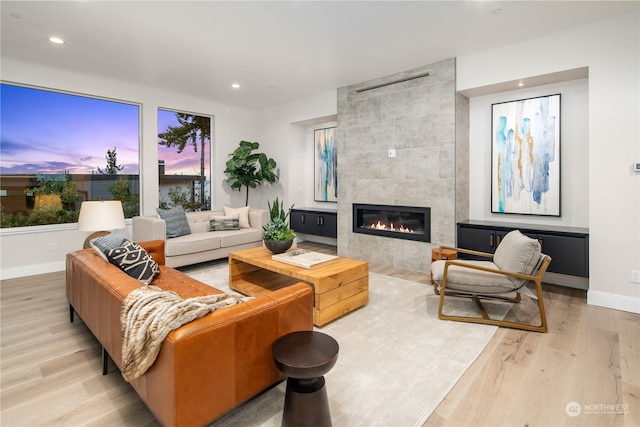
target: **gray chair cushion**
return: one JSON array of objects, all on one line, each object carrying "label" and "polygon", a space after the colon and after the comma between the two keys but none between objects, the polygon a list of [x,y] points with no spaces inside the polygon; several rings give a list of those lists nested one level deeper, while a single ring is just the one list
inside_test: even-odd
[{"label": "gray chair cushion", "polygon": [[[539,263],[541,252],[539,241],[524,235],[518,230],[513,230],[504,237],[498,246],[494,254],[493,261],[501,270],[530,275]],[[511,277],[509,279],[518,287],[524,284],[525,280]]]},{"label": "gray chair cushion", "polygon": [[[516,286],[505,275],[452,265],[448,267],[447,276],[447,289],[473,293],[486,294],[506,293],[515,290]],[[439,260],[431,263],[431,272],[433,280],[436,284],[441,285],[443,278],[446,260]],[[475,265],[495,269],[499,269],[493,262],[489,261],[457,260],[459,262],[469,265]]]}]

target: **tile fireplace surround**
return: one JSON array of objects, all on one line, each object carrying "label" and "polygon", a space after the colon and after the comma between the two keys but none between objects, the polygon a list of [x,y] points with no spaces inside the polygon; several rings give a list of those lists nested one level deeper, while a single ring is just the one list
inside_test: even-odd
[{"label": "tile fireplace surround", "polygon": [[[469,185],[468,180],[469,161],[468,154],[469,100],[455,91],[455,59],[449,59],[434,64],[347,87],[338,89],[338,175],[338,255],[392,265],[397,267],[429,272],[431,249],[442,244],[455,245],[456,222],[468,218]],[[352,204],[415,206],[430,207],[430,242],[393,238],[353,232]],[[396,150],[396,157],[387,156],[390,149]]]}]

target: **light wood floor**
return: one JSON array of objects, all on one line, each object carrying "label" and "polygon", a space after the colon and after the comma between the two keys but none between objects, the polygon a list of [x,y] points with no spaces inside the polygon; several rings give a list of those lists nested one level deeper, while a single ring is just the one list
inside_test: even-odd
[{"label": "light wood floor", "polygon": [[[499,329],[487,347],[423,426],[553,426],[568,425],[591,426],[640,426],[640,315],[586,305],[586,292],[547,285],[545,299],[550,329],[547,334]],[[101,376],[101,348],[80,319],[70,324],[64,288],[64,272],[1,281],[0,286],[1,343],[0,348],[0,423],[3,427],[24,426],[158,426],[157,422],[136,394],[110,364],[111,375]],[[427,274],[371,263],[370,271],[428,284]],[[524,302],[512,308],[508,316],[523,319],[531,318],[535,305]],[[335,254],[334,247],[303,242],[300,247]],[[567,415],[566,406],[575,401],[582,412],[574,417]]]}]

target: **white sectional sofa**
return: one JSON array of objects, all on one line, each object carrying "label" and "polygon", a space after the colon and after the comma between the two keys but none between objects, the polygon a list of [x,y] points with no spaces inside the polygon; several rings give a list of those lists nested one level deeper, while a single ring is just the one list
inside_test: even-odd
[{"label": "white sectional sofa", "polygon": [[132,219],[133,241],[142,242],[154,240],[165,240],[165,265],[172,267],[177,267],[228,257],[229,252],[256,247],[262,245],[262,228],[269,220],[268,210],[246,209],[244,218],[240,218],[240,229],[210,231],[210,222],[212,217],[220,217],[241,211],[242,209],[225,209],[226,211],[214,211],[186,212],[186,216],[190,234],[167,238],[167,226],[165,221],[158,216],[137,216]]}]

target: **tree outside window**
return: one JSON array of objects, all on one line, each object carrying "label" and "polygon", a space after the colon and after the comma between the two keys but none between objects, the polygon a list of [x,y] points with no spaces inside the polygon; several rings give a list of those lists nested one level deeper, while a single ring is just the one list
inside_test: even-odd
[{"label": "tree outside window", "polygon": [[182,206],[186,211],[210,210],[211,206],[210,181],[211,173],[210,169],[212,122],[211,117],[187,113],[158,109],[158,142],[160,207],[165,208],[176,206]]}]

